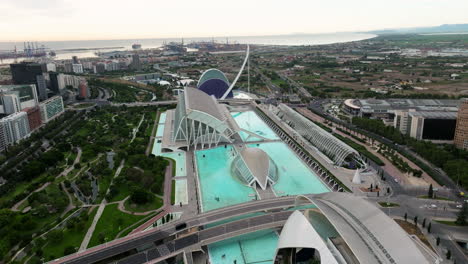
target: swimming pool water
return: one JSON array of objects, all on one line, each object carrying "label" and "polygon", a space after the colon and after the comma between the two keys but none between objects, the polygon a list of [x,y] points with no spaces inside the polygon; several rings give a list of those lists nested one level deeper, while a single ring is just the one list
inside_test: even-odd
[{"label": "swimming pool water", "polygon": [[[232,112],[231,114],[238,125],[243,129],[269,139],[279,139],[279,137],[271,130],[269,126],[260,119],[254,111],[248,111],[244,112]],[[245,142],[249,135],[244,132],[239,134]]]},{"label": "swimming pool water", "polygon": [[256,147],[262,149],[270,156],[277,166],[279,178],[277,183],[273,187],[277,196],[295,195],[302,194],[318,193],[329,192],[329,190],[320,180],[296,155],[285,143],[279,142],[268,142],[270,143],[250,144],[249,147]]},{"label": "swimming pool water", "polygon": [[272,230],[263,230],[215,243],[208,246],[210,259],[211,263],[216,264],[233,264],[235,259],[237,264],[272,264],[278,240],[277,234]]},{"label": "swimming pool water", "polygon": [[230,161],[228,157],[231,146],[226,147],[222,146],[216,148],[204,150],[195,151],[196,162],[201,191],[202,209],[204,212],[249,201],[255,198],[251,195],[256,194],[253,188],[244,185],[231,176]]}]

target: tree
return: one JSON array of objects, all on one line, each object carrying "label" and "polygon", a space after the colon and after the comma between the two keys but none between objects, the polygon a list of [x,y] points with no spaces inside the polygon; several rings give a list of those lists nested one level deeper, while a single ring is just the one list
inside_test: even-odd
[{"label": "tree", "polygon": [[49,233],[48,237],[50,241],[54,243],[58,243],[62,241],[63,239],[63,232],[64,231],[55,229],[50,232]]},{"label": "tree", "polygon": [[407,213],[405,213],[404,217],[405,223],[407,220]]},{"label": "tree", "polygon": [[431,222],[429,222],[429,224],[427,228],[429,234],[430,232],[431,234]]},{"label": "tree", "polygon": [[73,246],[69,246],[65,248],[64,251],[64,255],[68,255],[72,254],[76,252],[75,248]]},{"label": "tree", "polygon": [[436,241],[436,245],[439,246],[440,244],[440,237],[437,237]]},{"label": "tree", "polygon": [[434,194],[433,189],[433,187],[431,183],[428,190],[428,198],[433,198]]},{"label": "tree", "polygon": [[451,252],[449,249],[446,254],[446,257],[448,260],[451,259]]},{"label": "tree", "polygon": [[416,215],[414,218],[414,224],[416,227],[418,222],[418,218]]},{"label": "tree", "polygon": [[423,229],[424,228],[426,224],[426,218],[424,218],[422,224]]},{"label": "tree", "polygon": [[461,225],[467,225],[468,209],[468,202],[463,202],[462,208],[460,210],[457,215],[457,217],[456,224]]}]

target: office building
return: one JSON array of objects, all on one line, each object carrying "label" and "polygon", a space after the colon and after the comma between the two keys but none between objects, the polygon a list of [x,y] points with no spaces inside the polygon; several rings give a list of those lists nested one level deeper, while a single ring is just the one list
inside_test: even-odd
[{"label": "office building", "polygon": [[46,100],[48,96],[47,95],[47,86],[46,79],[44,74],[42,74],[36,76],[37,84],[36,82],[36,87],[38,95],[40,101]]},{"label": "office building", "polygon": [[54,96],[45,101],[41,102],[39,105],[41,115],[41,119],[43,123],[47,123],[48,122],[52,119],[58,116],[62,113],[64,112],[64,108],[63,101],[61,96]]},{"label": "office building", "polygon": [[464,98],[466,99],[462,99],[462,103],[460,105],[458,113],[457,118],[455,133],[454,144],[459,148],[463,149],[468,150],[468,98]]},{"label": "office building", "polygon": [[65,83],[64,74],[54,72],[50,72],[49,74],[50,82],[50,89],[56,94],[61,94],[63,90],[64,88],[65,90]]},{"label": "office building", "polygon": [[22,111],[27,113],[27,115],[30,131],[32,131],[39,127],[42,123],[40,111],[40,109],[37,105],[36,107],[32,107],[24,109]]},{"label": "office building", "polygon": [[65,63],[64,66],[64,71],[68,73],[72,73],[73,71],[73,64],[71,63]]},{"label": "office building", "polygon": [[72,63],[75,64],[79,64],[79,61],[77,56],[72,56]]},{"label": "office building", "polygon": [[0,118],[0,123],[2,124],[4,132],[4,137],[7,145],[10,145],[16,143],[22,139],[26,138],[30,133],[29,123],[26,112],[17,112],[1,119]]},{"label": "office building", "polygon": [[45,64],[41,64],[26,62],[15,64],[10,64],[10,69],[12,74],[12,78],[15,84],[36,84],[36,88],[39,99],[43,100],[47,99],[46,86],[46,79],[44,75],[46,68]]},{"label": "office building", "polygon": [[22,110],[23,109],[36,106],[38,103],[38,98],[36,88],[34,84],[28,85],[0,85],[0,114],[11,114]]},{"label": "office building", "polygon": [[407,133],[412,137],[420,140],[443,141],[452,141],[454,138],[456,124],[457,112],[445,112],[423,111],[412,111],[408,112],[408,116],[407,121],[409,125]]}]

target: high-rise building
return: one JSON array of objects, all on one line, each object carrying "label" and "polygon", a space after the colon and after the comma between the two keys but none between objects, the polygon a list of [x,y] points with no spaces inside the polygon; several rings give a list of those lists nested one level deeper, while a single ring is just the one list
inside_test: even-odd
[{"label": "high-rise building", "polygon": [[95,65],[94,68],[94,73],[102,73],[106,71],[106,65],[103,63],[99,63]]},{"label": "high-rise building", "polygon": [[49,73],[50,81],[50,87],[52,91],[56,94],[61,94],[62,90],[65,89],[65,81],[64,74],[54,72],[50,72],[52,73]]},{"label": "high-rise building", "polygon": [[65,111],[64,110],[63,100],[61,96],[54,96],[40,103],[39,106],[41,114],[41,119],[43,123],[46,123],[58,116]]},{"label": "high-rise building", "polygon": [[17,112],[1,119],[0,118],[0,122],[3,127],[5,140],[7,145],[13,144],[29,136],[30,132],[29,124],[26,112]]},{"label": "high-rise building", "polygon": [[40,101],[46,100],[47,98],[47,85],[46,80],[44,74],[42,74],[36,76],[37,84],[36,82],[36,87],[38,95]]},{"label": "high-rise building", "polygon": [[132,69],[137,70],[141,70],[142,67],[141,66],[140,58],[138,54],[133,54],[132,57],[132,61],[131,65]]},{"label": "high-rise building", "polygon": [[37,93],[41,101],[47,99],[46,84],[44,73],[46,72],[46,68],[45,64],[41,64],[28,62],[21,62],[23,63],[10,64],[10,69],[12,74],[12,78],[15,84],[36,84]]},{"label": "high-rise building", "polygon": [[79,96],[79,97],[84,98],[88,98],[89,96],[89,89],[87,83],[85,79],[83,79],[80,83],[78,88]]},{"label": "high-rise building", "polygon": [[38,106],[34,107],[32,107],[24,109],[22,111],[27,113],[27,115],[30,131],[32,131],[39,127],[42,123],[40,110]]},{"label": "high-rise building", "polygon": [[72,60],[73,64],[79,64],[79,61],[77,56],[72,56]]},{"label": "high-rise building", "polygon": [[80,74],[84,72],[83,69],[83,68],[82,64],[72,64],[72,72],[75,73]]},{"label": "high-rise building", "polygon": [[73,71],[73,64],[71,63],[65,63],[64,66],[64,71],[68,73],[72,73]]},{"label": "high-rise building", "polygon": [[36,89],[35,85],[31,84],[32,85],[0,85],[0,114],[10,114],[21,110],[30,107],[35,107],[38,103],[38,98]]},{"label": "high-rise building", "polygon": [[464,98],[466,99],[462,99],[462,101],[459,107],[455,132],[454,144],[459,148],[463,149],[468,150],[468,98]]},{"label": "high-rise building", "polygon": [[0,109],[0,113],[7,114],[11,114],[17,112],[21,110],[20,100],[18,94],[16,93],[11,93],[7,94],[0,94],[0,104],[2,107],[2,109]]},{"label": "high-rise building", "polygon": [[5,127],[3,123],[1,121],[0,123],[0,152],[2,152],[6,149],[7,145]]},{"label": "high-rise building", "polygon": [[64,80],[65,86],[70,86],[76,89],[78,89],[80,83],[84,78],[79,76],[69,75],[64,75]]}]

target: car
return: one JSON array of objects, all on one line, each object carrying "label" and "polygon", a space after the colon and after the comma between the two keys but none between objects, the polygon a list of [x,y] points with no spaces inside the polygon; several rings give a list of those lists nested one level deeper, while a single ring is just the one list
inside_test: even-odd
[{"label": "car", "polygon": [[456,208],[462,208],[462,204],[458,204],[457,203]]},{"label": "car", "polygon": [[437,208],[437,205],[433,204],[432,204],[431,203],[430,208],[434,208],[432,209]]}]

